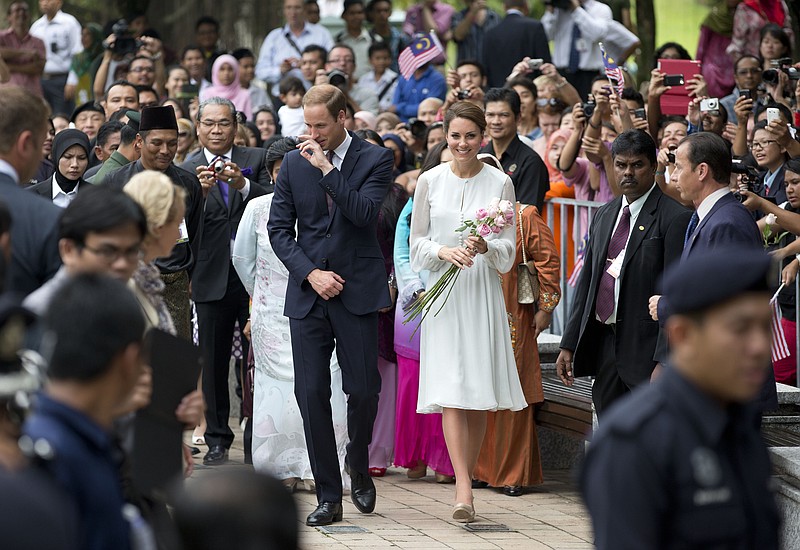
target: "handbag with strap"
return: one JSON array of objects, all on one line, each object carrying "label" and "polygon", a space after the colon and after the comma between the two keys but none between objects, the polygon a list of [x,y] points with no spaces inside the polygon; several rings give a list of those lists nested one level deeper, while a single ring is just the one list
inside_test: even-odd
[{"label": "handbag with strap", "polygon": [[534,260],[527,260],[526,249],[526,243],[523,230],[521,213],[526,206],[522,206],[519,211],[518,216],[518,220],[522,249],[523,262],[517,265],[518,276],[517,285],[517,299],[519,304],[530,304],[538,302],[540,294],[540,285],[538,277],[538,273]]}]

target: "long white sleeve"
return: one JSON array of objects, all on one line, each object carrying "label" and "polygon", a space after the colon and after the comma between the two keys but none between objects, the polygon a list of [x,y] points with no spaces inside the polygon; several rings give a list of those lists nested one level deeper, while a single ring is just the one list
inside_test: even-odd
[{"label": "long white sleeve", "polygon": [[447,262],[439,259],[438,254],[443,245],[433,241],[430,237],[430,205],[428,197],[429,186],[426,174],[422,174],[418,180],[414,196],[410,234],[411,258],[411,268],[417,272],[424,270],[434,271]]},{"label": "long white sleeve", "polygon": [[259,201],[251,201],[246,207],[241,220],[236,236],[233,249],[232,260],[233,265],[248,294],[252,297],[254,290],[256,271],[256,259],[258,251],[255,212],[255,207]]},{"label": "long white sleeve", "polygon": [[[487,245],[488,249],[484,256],[486,263],[491,267],[502,273],[510,271],[514,264],[516,257],[516,212],[515,219],[493,238],[487,239]],[[512,205],[516,205],[515,191],[511,179],[507,177],[503,187],[501,199],[510,201]]]}]

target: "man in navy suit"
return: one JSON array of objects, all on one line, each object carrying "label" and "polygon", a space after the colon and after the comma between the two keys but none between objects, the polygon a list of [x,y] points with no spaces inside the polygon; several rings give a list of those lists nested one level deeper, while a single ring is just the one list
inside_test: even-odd
[{"label": "man in navy suit", "polygon": [[41,160],[42,145],[48,130],[48,109],[41,99],[31,95],[21,87],[4,88],[0,98],[0,199],[7,205],[12,217],[11,238],[11,263],[8,272],[8,290],[27,295],[52,277],[58,270],[61,264],[58,248],[58,222],[62,210],[39,195],[27,191],[19,186],[21,182],[28,183],[35,174]]},{"label": "man in navy suit", "polygon": [[335,345],[342,371],[344,392],[348,394],[348,444],[346,462],[352,481],[351,499],[362,514],[371,512],[375,505],[375,489],[368,472],[368,454],[381,384],[377,368],[378,346],[377,311],[390,305],[384,262],[376,234],[378,212],[391,183],[392,157],[390,150],[378,148],[348,133],[345,128],[345,97],[338,88],[328,85],[313,86],[303,98],[304,116],[309,133],[300,136],[299,150],[285,156],[275,188],[268,229],[272,247],[290,273],[284,312],[290,320],[295,376],[295,392],[302,415],[309,456],[316,483],[318,507],[307,519],[308,526],[326,525],[342,519],[342,483],[331,416],[330,359]]},{"label": "man in navy suit", "polygon": [[[265,195],[272,187],[266,167],[265,149],[234,146],[237,129],[236,111],[233,103],[224,98],[212,97],[200,104],[197,116],[198,134],[202,149],[185,161],[180,167],[197,175],[206,198],[202,221],[202,236],[191,280],[191,293],[197,309],[199,343],[206,359],[206,366],[203,370],[203,390],[207,406],[205,440],[209,449],[203,460],[205,465],[218,465],[225,462],[234,437],[229,425],[230,402],[228,381],[231,345],[236,321],[243,329],[248,319],[249,297],[231,263],[232,242],[247,203],[253,198]],[[247,355],[248,343],[243,339],[243,356]],[[215,172],[214,165],[218,162],[222,172]]]},{"label": "man in navy suit", "polygon": [[[734,247],[745,253],[749,250],[764,249],[761,234],[750,212],[734,197],[729,188],[732,162],[729,148],[721,137],[710,132],[700,132],[688,136],[681,141],[675,154],[675,168],[671,175],[671,184],[676,186],[683,200],[692,202],[695,209],[686,232],[684,247],[681,260],[704,254],[721,247]],[[770,368],[768,378],[763,388],[760,401],[763,410],[774,410],[778,407],[774,373]],[[658,295],[650,298],[650,310],[653,317],[665,321],[670,305],[663,303]]]},{"label": "man in navy suit", "polygon": [[541,22],[528,16],[529,9],[527,0],[504,0],[504,5],[506,12],[505,18],[493,28],[486,32],[484,39],[482,57],[487,70],[487,82],[489,87],[502,87],[513,69],[514,65],[527,56],[531,58],[540,58],[546,63],[551,63],[551,58],[547,35]]}]

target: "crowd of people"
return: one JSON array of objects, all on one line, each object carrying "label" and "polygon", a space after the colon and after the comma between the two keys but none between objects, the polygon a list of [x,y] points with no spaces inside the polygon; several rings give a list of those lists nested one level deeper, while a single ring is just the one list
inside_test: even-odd
[{"label": "crowd of people", "polygon": [[[638,45],[626,2],[575,0],[547,3],[541,22],[530,16],[528,0],[503,0],[504,14],[494,13],[483,0],[467,0],[461,12],[438,0],[422,0],[408,9],[402,29],[391,26],[392,0],[346,0],[338,3],[345,28],[334,36],[321,24],[317,0],[283,0],[284,25],[269,31],[257,53],[230,43],[212,16],[199,17],[191,45],[167,40],[141,12],[107,23],[79,22],[56,0],[39,0],[39,20],[26,1],[15,0],[8,6],[8,30],[0,32],[0,234],[5,285],[0,301],[0,331],[29,327],[0,361],[0,376],[13,376],[28,394],[38,385],[19,373],[35,369],[36,359],[17,360],[17,347],[37,351],[46,381],[23,425],[15,390],[3,394],[0,485],[24,494],[25,482],[46,487],[27,510],[38,510],[64,548],[144,548],[203,547],[197,532],[214,506],[237,507],[208,488],[189,495],[139,486],[134,460],[144,445],[138,420],[161,399],[165,378],[145,364],[146,332],[158,330],[197,347],[203,365],[197,382],[180,390],[164,421],[192,436],[170,455],[191,476],[194,453],[208,466],[225,465],[234,437],[230,417],[244,420],[245,457],[257,471],[278,479],[286,491],[315,491],[319,505],[305,522],[314,527],[342,521],[342,494],[348,492],[360,513],[373,512],[378,496],[372,479],[400,467],[409,478],[454,485],[454,521],[476,521],[475,490],[490,487],[516,498],[543,481],[534,411],[544,399],[537,343],[565,292],[571,297],[555,371],[565,384],[592,376],[592,400],[603,428],[581,479],[601,548],[621,547],[625,538],[609,515],[625,492],[650,491],[634,510],[648,518],[634,540],[644,547],[667,531],[667,508],[653,480],[634,486],[601,472],[612,469],[614,450],[649,422],[671,391],[692,387],[682,400],[725,405],[715,426],[740,416],[739,405],[765,411],[777,407],[775,381],[796,385],[796,301],[800,224],[800,65],[791,61],[794,39],[789,11],[783,0],[722,0],[703,23],[695,61],[680,43],[661,45],[647,83],[605,68],[610,56],[621,66]],[[735,313],[747,308],[738,295],[774,292],[786,349],[768,358],[756,314],[735,326],[718,319],[720,303]],[[776,515],[765,488],[736,495],[731,509],[756,547],[772,547]],[[695,293],[679,283],[731,246],[750,279]],[[253,531],[253,540],[281,539],[281,548],[296,546],[293,508],[276,499],[280,520]],[[400,53],[430,32],[443,47],[455,42],[455,64],[441,51],[405,71]],[[722,466],[729,480],[764,474],[759,446],[753,441],[733,467]],[[27,533],[22,522],[11,535],[18,548],[39,547],[48,530]],[[432,302],[433,315],[413,316],[455,268],[453,288]],[[248,503],[275,488],[249,479],[236,479]],[[713,360],[732,363],[729,386],[704,371]],[[575,198],[597,207],[549,210],[547,201]],[[715,442],[705,459],[729,464],[728,443]],[[232,364],[242,407],[231,411],[229,380]],[[766,284],[765,247],[782,265]],[[631,446],[626,458],[660,480]],[[69,513],[54,517],[46,492]],[[652,456],[661,443],[645,439],[638,442]],[[674,531],[675,540],[692,541],[691,529]]]}]

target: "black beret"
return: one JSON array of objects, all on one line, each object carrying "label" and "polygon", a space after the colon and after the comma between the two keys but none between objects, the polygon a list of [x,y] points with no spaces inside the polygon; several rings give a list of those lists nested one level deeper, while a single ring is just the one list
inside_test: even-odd
[{"label": "black beret", "polygon": [[105,110],[101,106],[97,104],[93,101],[89,101],[75,108],[70,118],[70,122],[74,123],[78,115],[83,112],[88,111],[94,111],[100,113],[105,117]]},{"label": "black beret", "polygon": [[177,121],[175,116],[175,112],[172,106],[160,106],[146,107],[142,109],[140,123],[139,127],[140,131],[144,131],[160,129],[165,129],[178,131]]},{"label": "black beret", "polygon": [[663,319],[672,314],[677,314],[698,312],[722,303],[745,292],[756,291],[769,292],[767,276],[772,259],[760,248],[725,247],[715,249],[707,253],[694,255],[673,265],[665,271],[661,285],[664,303],[659,306]]}]

